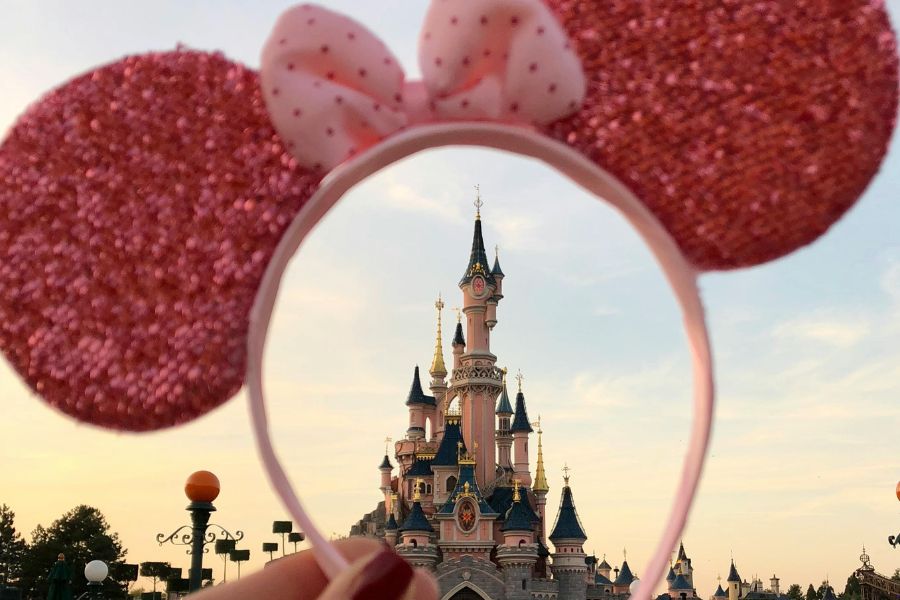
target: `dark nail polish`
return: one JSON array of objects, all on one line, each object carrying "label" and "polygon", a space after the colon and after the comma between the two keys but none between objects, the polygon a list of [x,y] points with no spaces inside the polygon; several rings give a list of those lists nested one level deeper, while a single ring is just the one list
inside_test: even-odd
[{"label": "dark nail polish", "polygon": [[381,552],[366,565],[357,579],[352,600],[398,600],[407,590],[412,580],[414,573],[412,567],[402,558],[393,551],[386,550]]}]

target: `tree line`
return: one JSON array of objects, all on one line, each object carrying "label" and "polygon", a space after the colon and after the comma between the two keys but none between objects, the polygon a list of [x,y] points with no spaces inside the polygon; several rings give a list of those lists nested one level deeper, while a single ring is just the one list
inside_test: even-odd
[{"label": "tree line", "polygon": [[102,560],[110,566],[110,576],[104,583],[105,598],[118,600],[127,598],[127,581],[116,581],[117,565],[122,564],[127,552],[123,547],[117,533],[113,532],[102,513],[96,508],[79,504],[46,527],[39,525],[32,531],[30,543],[25,541],[15,527],[15,512],[4,503],[0,508],[0,590],[5,586],[15,587],[21,590],[24,598],[45,598],[48,590],[48,574],[60,553],[64,554],[72,574],[72,592],[76,598],[86,591],[87,582],[83,574],[85,565],[92,560]]}]

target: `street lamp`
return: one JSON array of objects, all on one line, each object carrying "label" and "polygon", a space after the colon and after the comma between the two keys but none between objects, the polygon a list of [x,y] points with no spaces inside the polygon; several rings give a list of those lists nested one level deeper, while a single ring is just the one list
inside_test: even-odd
[{"label": "street lamp", "polygon": [[[191,567],[189,573],[189,591],[193,592],[199,590],[202,584],[202,556],[210,550],[206,546],[217,541],[219,534],[226,539],[242,540],[243,532],[237,530],[235,536],[220,525],[209,523],[211,513],[217,510],[212,503],[219,496],[220,486],[218,478],[210,471],[197,471],[189,477],[185,485],[185,494],[191,502],[186,509],[191,515],[192,524],[182,526],[166,537],[163,533],[157,534],[157,540],[160,545],[169,542],[175,545],[185,545],[190,547],[188,553],[191,557]],[[211,527],[218,529],[220,533],[207,531]]]},{"label": "street lamp", "polygon": [[109,571],[108,566],[102,561],[98,560],[94,560],[86,564],[84,574],[88,582],[88,596],[93,600],[103,600],[103,595],[102,589],[103,581],[107,578]]}]

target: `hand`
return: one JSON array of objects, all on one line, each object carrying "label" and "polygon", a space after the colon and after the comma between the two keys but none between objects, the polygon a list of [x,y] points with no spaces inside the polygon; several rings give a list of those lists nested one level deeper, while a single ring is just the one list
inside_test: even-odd
[{"label": "hand", "polygon": [[421,570],[414,570],[392,550],[372,539],[355,538],[336,542],[336,548],[351,562],[350,567],[330,583],[316,562],[310,549],[273,562],[262,571],[237,581],[205,590],[196,596],[196,600],[438,600],[438,588],[431,575]]}]

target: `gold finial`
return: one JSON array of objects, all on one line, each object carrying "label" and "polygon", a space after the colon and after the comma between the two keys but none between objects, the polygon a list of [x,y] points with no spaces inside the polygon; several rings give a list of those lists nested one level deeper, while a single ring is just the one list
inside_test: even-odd
[{"label": "gold finial", "polygon": [[415,478],[415,488],[413,498],[413,502],[419,502],[421,499],[421,486],[425,485],[421,478]]},{"label": "gold finial", "polygon": [[474,201],[474,205],[476,208],[476,219],[480,220],[480,208],[484,205],[480,195],[480,184],[476,184],[475,188],[476,190],[476,200]]},{"label": "gold finial", "polygon": [[514,479],[513,484],[514,484],[513,501],[516,502],[520,502],[521,500],[519,489],[520,487],[520,483],[519,479]]},{"label": "gold finial", "polygon": [[431,366],[430,372],[433,377],[447,374],[447,370],[444,362],[442,344],[442,310],[445,306],[440,294],[434,305],[437,311],[437,334],[433,360]]},{"label": "gold finial", "polygon": [[495,260],[499,261],[499,245],[495,245]]},{"label": "gold finial", "polygon": [[384,441],[385,445],[385,455],[388,455],[389,446],[392,441],[393,441],[391,437],[386,437]]},{"label": "gold finial", "polygon": [[457,323],[461,323],[462,309],[461,307],[454,307],[450,310],[452,310],[456,312],[457,319]]},{"label": "gold finial", "polygon": [[532,488],[535,492],[545,492],[549,491],[549,486],[546,477],[542,449],[542,436],[541,419],[540,414],[535,424],[537,426],[538,440],[538,447],[536,471],[535,479]]},{"label": "gold finial", "polygon": [[524,375],[522,374],[521,370],[518,370],[516,377],[518,384],[518,392],[522,393],[522,384],[524,379]]},{"label": "gold finial", "polygon": [[507,367],[504,367],[500,370],[502,374],[502,381],[505,386],[507,378],[508,371]]},{"label": "gold finial", "polygon": [[567,464],[568,463],[565,463],[563,468],[565,485],[568,486],[569,484],[569,475],[570,469]]}]

